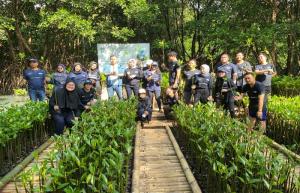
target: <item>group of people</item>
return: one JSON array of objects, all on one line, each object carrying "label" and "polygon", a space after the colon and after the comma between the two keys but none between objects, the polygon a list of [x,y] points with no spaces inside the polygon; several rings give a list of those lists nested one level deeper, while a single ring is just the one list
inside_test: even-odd
[{"label": "group of people", "polygon": [[[188,62],[185,66],[178,65],[177,54],[171,51],[168,55],[169,86],[166,90],[166,96],[164,110],[167,117],[172,117],[172,107],[179,103],[178,90],[181,77],[184,83],[183,94],[183,101],[188,105],[193,106],[200,102],[204,104],[210,101],[216,103],[217,107],[221,107],[225,110],[230,113],[231,117],[236,118],[236,107],[244,102],[237,102],[242,100],[246,94],[249,98],[248,112],[250,120],[249,126],[249,130],[252,130],[258,121],[263,131],[265,132],[267,115],[267,105],[268,97],[271,93],[271,83],[272,77],[276,75],[276,70],[273,64],[268,63],[266,54],[262,53],[259,54],[258,59],[259,64],[254,67],[244,59],[244,55],[242,52],[238,52],[235,57],[235,63],[231,63],[229,55],[227,53],[221,54],[220,61],[215,67],[214,71],[216,74],[210,72],[210,67],[203,63],[198,70],[197,67],[197,62],[193,59]],[[141,91],[142,97],[141,97],[139,108],[143,108],[144,110],[138,110],[138,116],[142,121],[151,120],[151,112],[149,106],[152,104],[146,101],[152,97],[149,93],[147,98],[142,89]]]},{"label": "group of people", "polygon": [[30,67],[24,71],[24,77],[28,83],[28,92],[31,100],[36,101],[41,101],[45,100],[45,84],[53,84],[54,88],[49,103],[50,112],[55,123],[55,130],[56,134],[62,134],[65,127],[72,127],[72,120],[77,119],[83,111],[89,110],[91,105],[94,104],[101,95],[101,74],[105,75],[108,98],[112,97],[116,94],[120,101],[124,99],[123,94],[123,86],[126,91],[126,99],[134,96],[138,98],[137,119],[143,122],[151,120],[152,112],[152,99],[156,99],[157,105],[160,112],[164,112],[168,118],[172,117],[172,107],[179,103],[179,90],[180,84],[182,79],[184,83],[183,94],[183,102],[192,106],[198,103],[206,103],[210,101],[214,101],[218,107],[222,107],[229,112],[232,117],[236,117],[235,112],[236,101],[241,100],[246,93],[250,99],[249,110],[250,123],[249,128],[253,128],[257,120],[260,122],[262,127],[265,128],[266,115],[267,109],[267,97],[271,92],[271,79],[276,73],[275,67],[267,62],[267,57],[264,53],[260,53],[258,58],[259,64],[254,67],[248,62],[244,60],[244,54],[240,52],[236,54],[235,63],[230,63],[228,53],[221,54],[220,63],[217,64],[214,69],[215,74],[210,72],[210,67],[204,63],[198,68],[196,59],[190,60],[187,65],[181,66],[178,61],[176,52],[173,51],[168,53],[168,63],[166,67],[169,73],[169,85],[165,92],[166,92],[165,104],[163,106],[161,95],[162,90],[161,86],[162,76],[158,63],[152,60],[148,60],[141,66],[137,64],[137,59],[129,59],[127,68],[119,64],[117,56],[113,55],[110,56],[110,65],[106,65],[100,73],[97,62],[91,62],[87,71],[84,71],[81,63],[75,63],[71,72],[67,74],[65,65],[61,64],[58,65],[56,71],[51,78],[46,77],[46,72],[39,68],[39,63],[37,59],[30,59],[28,63]]}]

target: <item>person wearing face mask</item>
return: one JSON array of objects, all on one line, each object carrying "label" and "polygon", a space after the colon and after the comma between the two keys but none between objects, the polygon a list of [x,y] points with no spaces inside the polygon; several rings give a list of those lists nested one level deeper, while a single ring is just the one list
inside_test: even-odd
[{"label": "person wearing face mask", "polygon": [[158,63],[157,62],[153,62],[150,69],[148,69],[145,73],[146,85],[147,94],[152,101],[153,95],[154,95],[157,102],[158,108],[159,108],[159,112],[161,112],[163,111],[161,101],[161,85],[160,87],[161,81],[161,73],[158,67]]},{"label": "person wearing face mask", "polygon": [[78,88],[83,88],[83,85],[86,80],[87,80],[88,76],[88,74],[82,70],[82,65],[80,63],[76,62],[75,64],[74,62],[74,67],[72,72],[70,73],[68,78],[69,78],[75,82]]},{"label": "person wearing face mask", "polygon": [[80,115],[80,109],[82,105],[80,101],[80,98],[76,87],[76,83],[72,80],[68,78],[65,85],[66,86],[62,88],[58,88],[54,90],[49,102],[49,110],[55,126],[55,134],[60,135],[62,135],[64,131],[65,126],[69,128],[73,127],[73,120],[77,120]]},{"label": "person wearing face mask", "polygon": [[143,73],[141,69],[136,66],[137,61],[134,59],[130,59],[128,63],[128,67],[129,68],[125,69],[124,76],[124,82],[127,95],[127,99],[129,99],[131,97],[132,91],[137,98],[138,94],[138,93],[140,81],[143,77]]},{"label": "person wearing face mask", "polygon": [[205,104],[209,101],[212,101],[212,79],[209,72],[210,72],[210,69],[208,65],[206,64],[202,64],[200,70],[200,74],[194,76],[194,86],[196,90],[195,99],[194,103],[196,104],[200,101],[201,103]]},{"label": "person wearing face mask", "polygon": [[246,83],[244,79],[244,75],[248,72],[252,72],[252,66],[249,62],[244,60],[244,54],[242,52],[238,52],[236,55],[235,66],[236,64],[237,74],[237,90],[238,92],[242,92],[242,89],[243,87]]},{"label": "person wearing face mask", "polygon": [[192,95],[195,100],[195,88],[192,88],[193,84],[193,77],[200,74],[200,72],[197,68],[196,70],[197,63],[196,65],[196,60],[193,59],[189,61],[187,65],[188,69],[183,72],[183,78],[185,82],[184,91],[184,102],[189,105],[192,105]]},{"label": "person wearing face mask", "polygon": [[56,72],[54,73],[51,79],[48,79],[46,78],[48,84],[52,84],[54,85],[54,89],[61,88],[63,88],[65,85],[66,81],[68,77],[68,75],[65,69],[66,68],[64,64],[58,64]]}]

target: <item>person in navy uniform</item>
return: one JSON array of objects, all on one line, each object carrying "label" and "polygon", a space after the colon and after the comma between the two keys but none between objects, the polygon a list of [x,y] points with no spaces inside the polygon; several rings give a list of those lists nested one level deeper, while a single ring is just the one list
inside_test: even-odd
[{"label": "person in navy uniform", "polygon": [[124,75],[124,82],[127,95],[128,100],[131,97],[132,91],[137,98],[138,94],[138,93],[140,81],[143,77],[143,73],[141,69],[140,69],[136,66],[137,62],[135,59],[130,59],[128,63],[128,68],[125,70]]},{"label": "person in navy uniform", "polygon": [[46,76],[46,72],[43,70],[39,68],[39,63],[37,59],[33,58],[32,58],[28,60],[28,62],[29,68],[24,71],[23,74],[24,79],[27,81],[28,89],[28,93],[31,100],[32,101],[44,101],[46,96],[45,93]]},{"label": "person in navy uniform", "polygon": [[118,97],[119,101],[123,99],[122,88],[123,81],[122,81],[124,74],[124,70],[123,66],[118,64],[118,61],[117,56],[113,55],[111,55],[110,58],[110,65],[108,65],[104,66],[103,73],[104,73],[106,77],[106,81],[107,87],[108,97],[111,98],[115,95],[113,94],[116,93]]},{"label": "person in navy uniform", "polygon": [[257,81],[262,83],[265,87],[265,94],[267,95],[271,95],[271,90],[272,77],[276,76],[277,73],[274,65],[267,62],[267,58],[266,54],[262,53],[260,53],[258,57],[259,63],[259,64],[255,66],[256,80]]},{"label": "person in navy uniform", "polygon": [[77,63],[74,63],[73,71],[69,74],[69,78],[75,82],[78,89],[79,87],[79,89],[83,88],[83,85],[86,80],[87,80],[88,76],[88,74],[87,73],[83,71],[82,66],[80,63],[76,62]]},{"label": "person in navy uniform", "polygon": [[61,88],[63,88],[65,85],[66,81],[68,77],[68,75],[66,71],[66,68],[64,64],[58,64],[55,74],[54,72],[52,78],[47,80],[48,85],[49,84],[53,84],[54,85],[54,89]]},{"label": "person in navy uniform", "polygon": [[212,79],[210,75],[210,69],[208,65],[207,64],[203,64],[200,68],[200,74],[194,76],[194,86],[196,91],[194,104],[195,103],[196,104],[199,102],[203,103],[201,104],[206,104],[207,102],[212,100]]},{"label": "person in navy uniform", "polygon": [[197,63],[196,65],[196,60],[193,59],[188,62],[187,67],[188,69],[184,71],[183,72],[183,78],[185,82],[184,91],[184,101],[185,103],[190,105],[193,104],[192,100],[192,96],[195,100],[195,88],[192,88],[193,84],[194,76],[200,74],[200,72],[197,68],[196,70]]},{"label": "person in navy uniform", "polygon": [[168,61],[169,79],[169,86],[173,89],[175,90],[175,94],[178,99],[178,90],[180,79],[181,74],[181,70],[180,66],[178,62],[177,55],[177,53],[173,51],[172,51],[170,52],[169,52],[167,56],[168,56]]},{"label": "person in navy uniform", "polygon": [[141,88],[138,93],[139,97],[138,95],[137,115],[137,121],[141,121],[143,127],[143,123],[147,121],[147,122],[151,121],[152,115],[152,107],[150,98],[147,96],[146,91],[145,89]]},{"label": "person in navy uniform", "polygon": [[161,85],[160,87],[161,81],[161,73],[158,67],[158,63],[157,62],[153,62],[150,69],[146,70],[144,76],[146,80],[147,84],[146,85],[147,94],[152,102],[153,95],[155,95],[155,99],[156,99],[159,110],[159,112],[162,112],[161,95]]},{"label": "person in navy uniform", "polygon": [[93,86],[93,82],[89,79],[85,81],[84,86],[83,88],[79,90],[79,95],[82,106],[82,110],[89,110],[92,105],[97,101],[96,98],[96,91]]},{"label": "person in navy uniform", "polygon": [[218,72],[220,68],[221,69],[226,73],[227,78],[231,79],[234,83],[236,83],[237,77],[237,69],[235,65],[229,62],[229,55],[227,53],[223,53],[221,56],[220,63],[217,64],[215,68],[215,71]]},{"label": "person in navy uniform", "polygon": [[235,112],[234,107],[235,109],[234,103],[234,99],[235,93],[234,93],[236,89],[236,85],[231,79],[226,76],[226,72],[225,69],[221,68],[218,71],[216,82],[215,84],[214,99],[216,103],[217,107],[221,107],[221,105],[224,109],[225,110],[230,112],[231,117],[235,117]]},{"label": "person in navy uniform", "polygon": [[179,102],[175,95],[175,93],[173,89],[169,87],[166,90],[166,97],[165,101],[166,101],[164,105],[164,113],[166,118],[169,119],[174,119],[173,108],[174,106],[179,104]]},{"label": "person in navy uniform", "polygon": [[244,77],[245,77],[246,85],[243,86],[243,90],[240,96],[236,96],[235,99],[238,100],[242,100],[244,95],[247,94],[249,98],[249,114],[250,122],[248,128],[251,132],[253,130],[257,121],[259,121],[263,134],[266,130],[267,109],[267,104],[266,99],[267,101],[267,97],[265,94],[265,86],[260,82],[255,80],[255,76],[253,72],[249,72],[247,73],[246,73]]}]

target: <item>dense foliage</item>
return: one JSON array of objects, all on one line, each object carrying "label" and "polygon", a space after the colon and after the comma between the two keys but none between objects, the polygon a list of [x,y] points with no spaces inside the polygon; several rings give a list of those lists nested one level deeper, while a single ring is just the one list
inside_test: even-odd
[{"label": "dense foliage", "polygon": [[244,193],[261,192],[267,193],[276,192],[295,193],[300,190],[299,179],[295,178],[293,170],[294,164],[291,160],[286,160],[268,146],[264,141],[264,137],[257,133],[248,133],[245,124],[231,118],[223,112],[219,110],[212,104],[205,105],[198,105],[194,108],[190,108],[185,105],[180,105],[175,108],[176,116],[179,127],[174,129],[182,140],[190,158],[193,158],[195,168],[201,173],[201,187],[205,188],[207,192],[218,192],[222,193],[227,192],[240,192]]},{"label": "dense foliage", "polygon": [[289,97],[296,96],[300,95],[300,77],[290,76],[281,76],[279,77],[274,77],[272,81],[272,94],[281,96],[285,96]]},{"label": "dense foliage", "polygon": [[98,104],[92,108],[91,112],[83,114],[81,122],[76,122],[69,135],[60,137],[55,140],[56,145],[55,150],[41,165],[36,166],[36,172],[34,169],[22,174],[21,177],[25,187],[31,191],[33,188],[33,173],[37,173],[40,177],[40,187],[36,187],[37,190],[43,192],[45,191],[74,193],[79,192],[104,192],[108,193],[125,192],[128,178],[128,167],[133,148],[132,145],[136,126],[134,109],[136,105],[135,101],[120,102],[112,101],[106,101]]},{"label": "dense foliage", "polygon": [[292,74],[297,74],[299,70],[300,24],[300,4],[298,0],[290,1],[268,0],[264,1],[248,0],[230,0],[224,1],[212,0],[208,1],[198,0],[184,0],[180,1],[168,0],[156,0],[152,1],[140,0],[127,1],[123,0],[72,0],[68,1],[62,0],[55,1],[51,0],[16,0],[12,1],[0,0],[0,66],[2,70],[0,76],[2,92],[7,92],[22,84],[20,77],[22,71],[25,67],[25,59],[30,56],[37,56],[47,70],[59,62],[70,64],[76,61],[85,63],[96,59],[96,43],[127,42],[151,42],[153,58],[165,63],[164,54],[171,49],[178,51],[181,59],[185,61],[191,58],[196,58],[201,62],[213,65],[218,61],[218,55],[225,50],[232,53],[238,50],[244,51],[247,57],[253,64],[257,63],[256,58],[259,51],[266,51],[280,72]]},{"label": "dense foliage", "polygon": [[46,119],[48,116],[48,104],[46,103],[41,102],[39,103],[29,102],[21,106],[13,106],[8,108],[4,111],[0,112],[0,146],[5,146],[8,141],[17,137],[19,133],[21,133],[29,129],[33,129],[34,122],[35,123],[44,123]]},{"label": "dense foliage", "polygon": [[289,98],[285,97],[272,96],[268,104],[268,120],[267,127],[268,135],[273,139],[278,142],[289,146],[293,150],[297,153],[300,153],[300,97],[293,97]]}]

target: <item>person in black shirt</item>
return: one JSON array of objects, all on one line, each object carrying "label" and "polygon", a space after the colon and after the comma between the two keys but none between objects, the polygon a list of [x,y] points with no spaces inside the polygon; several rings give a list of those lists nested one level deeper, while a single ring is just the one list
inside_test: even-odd
[{"label": "person in black shirt", "polygon": [[264,133],[266,128],[267,108],[265,90],[265,86],[261,83],[255,80],[255,78],[254,73],[249,72],[245,74],[245,77],[246,85],[244,85],[243,90],[241,95],[236,97],[236,100],[242,100],[243,97],[246,92],[248,96],[250,101],[249,106],[249,115],[250,119],[249,130],[253,130],[254,127],[256,123],[256,121],[259,121],[262,129]]},{"label": "person in black shirt", "polygon": [[68,79],[66,82],[65,87],[61,88],[54,89],[52,96],[50,99],[49,104],[49,110],[51,114],[52,119],[54,120],[55,130],[55,134],[60,135],[64,134],[63,133],[64,129],[65,126],[69,128],[73,126],[73,120],[77,120],[80,115],[80,110],[81,104],[78,92],[76,88],[76,85],[74,81]]},{"label": "person in black shirt", "polygon": [[232,80],[226,76],[226,74],[225,70],[221,68],[218,71],[216,82],[215,84],[214,99],[218,107],[222,106],[225,110],[230,112],[231,117],[235,117],[234,104],[234,93],[236,89],[236,86]]},{"label": "person in black shirt", "polygon": [[82,106],[82,111],[90,109],[91,105],[93,105],[96,101],[96,91],[93,87],[93,82],[91,80],[87,80],[84,82],[84,86],[83,88],[79,90],[79,95]]},{"label": "person in black shirt", "polygon": [[178,90],[180,79],[181,74],[181,70],[180,66],[178,62],[177,55],[177,53],[173,51],[172,51],[168,53],[168,61],[169,79],[169,86],[175,91],[175,95],[177,99],[178,97]]},{"label": "person in black shirt", "polygon": [[178,104],[179,104],[179,102],[175,95],[175,93],[173,89],[169,87],[169,88],[166,89],[166,102],[164,106],[164,113],[166,118],[169,119],[173,119],[174,117],[173,112],[172,114],[173,110],[173,107]]},{"label": "person in black shirt", "polygon": [[[196,95],[195,88],[192,88],[194,80],[194,76],[196,76],[200,74],[200,71],[195,67],[197,66],[196,61],[197,60],[193,59],[189,61],[187,65],[188,69],[184,71],[183,72],[183,77],[185,81],[184,92],[184,102],[189,105],[195,104],[194,103],[195,99],[195,93]],[[192,100],[192,96],[193,98],[194,100]]]},{"label": "person in black shirt", "polygon": [[152,107],[150,99],[147,95],[145,89],[141,88],[138,93],[139,95],[138,99],[137,114],[137,121],[141,121],[143,127],[144,122],[147,121],[151,121],[152,115]]}]

